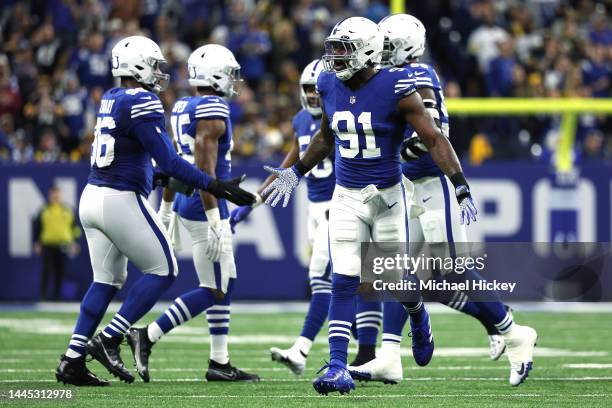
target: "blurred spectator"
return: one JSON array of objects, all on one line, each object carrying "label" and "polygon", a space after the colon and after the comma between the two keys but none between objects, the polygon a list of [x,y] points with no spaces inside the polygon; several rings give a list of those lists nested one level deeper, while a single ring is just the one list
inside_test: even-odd
[{"label": "blurred spectator", "polygon": [[[161,97],[166,110],[170,108],[175,99],[190,93],[185,62],[191,50],[210,42],[226,45],[233,50],[242,66],[243,94],[230,102],[235,137],[233,157],[239,160],[256,155],[271,161],[288,149],[291,136],[290,122],[292,115],[300,109],[297,81],[300,69],[313,59],[321,56],[324,39],[339,20],[356,15],[366,16],[376,21],[388,13],[387,2],[376,0],[296,0],[292,1],[242,0],[24,0],[5,3],[0,13],[0,115],[7,128],[0,136],[2,155],[16,162],[64,160],[87,160],[101,94],[114,85],[110,70],[109,51],[120,38],[130,35],[146,35],[158,41],[168,61],[167,71],[171,74],[171,86]],[[423,60],[436,66],[449,97],[609,97],[611,86],[612,31],[610,21],[610,5],[597,0],[457,0],[430,2],[407,2],[408,11],[423,21],[427,29],[427,51]],[[545,137],[559,125],[555,117],[497,118],[456,118],[451,115],[451,132],[453,143],[461,156],[468,157],[473,136],[482,133],[493,148],[486,159],[537,158],[528,145],[542,144]],[[601,144],[588,142],[606,152],[612,151],[610,122],[605,116],[592,118],[589,128],[602,133]],[[595,160],[610,160],[610,154],[588,154]],[[584,148],[587,137],[576,140]],[[479,135],[473,146],[483,146]]]},{"label": "blurred spectator", "polygon": [[271,44],[269,34],[265,31],[261,29],[260,24],[256,15],[251,15],[246,25],[230,39],[229,46],[234,51],[241,66],[241,72],[244,77],[251,82],[256,84],[267,72],[266,67],[266,58],[271,49]]},{"label": "blurred spectator", "polygon": [[475,30],[471,34],[468,41],[468,48],[471,53],[476,56],[481,72],[486,74],[490,66],[490,61],[497,57],[499,53],[498,48],[498,44],[509,40],[509,34],[502,28],[496,24],[496,15],[492,1],[482,1],[479,8],[479,15],[482,20],[482,24]]},{"label": "blurred spectator", "polygon": [[[79,79],[82,84],[89,89],[96,86],[100,86],[106,89],[110,86],[112,79],[111,73],[110,56],[104,48],[104,37],[99,33],[94,33],[87,36],[81,40],[82,45],[76,49],[72,59],[72,64],[73,68],[77,73]],[[82,34],[87,35],[87,33]]]},{"label": "blurred spectator", "polygon": [[488,71],[486,76],[488,92],[489,96],[498,97],[508,97],[512,95],[515,78],[515,68],[517,63],[514,56],[513,45],[510,39],[506,39],[498,42],[499,55],[491,60]]},{"label": "blurred spectator", "polygon": [[[42,259],[41,294],[41,300],[52,299],[56,301],[60,299],[62,284],[65,274],[68,255],[74,255],[81,250],[75,240],[81,236],[81,230],[75,223],[75,216],[73,210],[61,203],[61,192],[57,186],[52,186],[48,193],[48,203],[44,206],[34,222],[34,235],[35,239],[34,250]],[[53,281],[53,291],[51,292],[51,281]]]}]

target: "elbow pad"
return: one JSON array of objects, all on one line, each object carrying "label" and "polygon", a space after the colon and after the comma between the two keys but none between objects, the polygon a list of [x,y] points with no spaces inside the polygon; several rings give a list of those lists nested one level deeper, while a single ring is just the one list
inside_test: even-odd
[{"label": "elbow pad", "polygon": [[427,111],[434,120],[437,126],[441,129],[441,126],[440,113],[437,107],[436,102],[435,100],[428,99],[424,99],[423,102]]}]

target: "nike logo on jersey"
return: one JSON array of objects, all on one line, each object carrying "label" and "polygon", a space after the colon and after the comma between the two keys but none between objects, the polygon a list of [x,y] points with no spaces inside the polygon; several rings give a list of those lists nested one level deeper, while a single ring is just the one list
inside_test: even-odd
[{"label": "nike logo on jersey", "polygon": [[424,71],[417,71],[419,72],[414,72],[415,77],[416,76],[420,76],[426,74],[426,72]]},{"label": "nike logo on jersey", "polygon": [[153,98],[150,96],[143,97],[145,96],[138,98],[140,99],[146,100],[150,100]]},{"label": "nike logo on jersey", "polygon": [[427,196],[429,197],[424,197],[422,200],[423,204],[424,203],[428,201],[433,197],[431,196]]},{"label": "nike logo on jersey", "polygon": [[388,206],[388,209],[394,208],[393,207],[397,204],[399,203],[397,202],[394,203],[390,205],[386,205]]}]

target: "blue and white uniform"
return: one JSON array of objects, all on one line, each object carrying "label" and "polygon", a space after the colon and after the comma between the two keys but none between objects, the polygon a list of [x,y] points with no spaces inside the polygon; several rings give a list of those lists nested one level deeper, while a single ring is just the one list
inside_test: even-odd
[{"label": "blue and white uniform", "polygon": [[164,110],[157,95],[142,88],[115,88],[106,92],[102,98],[95,129],[95,139],[92,146],[91,167],[88,183],[82,194],[79,207],[80,218],[86,234],[95,281],[121,287],[127,277],[127,260],[133,262],[142,272],[164,276],[178,273],[176,261],[166,232],[161,221],[146,199],[152,188],[152,158],[167,173],[179,178],[199,188],[205,188],[210,181],[210,177],[193,168],[177,155],[165,130]]},{"label": "blue and white uniform", "polygon": [[414,75],[410,70],[402,68],[381,69],[360,89],[353,91],[349,88],[331,72],[323,72],[319,77],[317,86],[324,110],[335,138],[335,160],[336,186],[331,203],[329,227],[331,257],[335,273],[351,276],[359,276],[361,271],[361,243],[370,241],[399,243],[407,241],[407,197],[402,181],[402,172],[400,162],[400,148],[406,129],[406,121],[397,108],[399,100],[415,92]]},{"label": "blue and white uniform", "polygon": [[[305,175],[309,202],[308,217],[308,237],[312,250],[309,266],[309,275],[313,286],[312,291],[316,293],[322,291],[331,292],[331,283],[327,266],[329,262],[328,235],[328,222],[327,218],[331,200],[336,182],[334,172],[334,159],[333,155],[322,161]],[[320,117],[315,117],[304,108],[294,116],[292,124],[300,149],[300,156],[304,154],[315,134],[320,129]],[[312,281],[316,278],[317,282]]]},{"label": "blue and white uniform", "polygon": [[[219,213],[223,223],[227,223],[227,228],[223,228],[223,248],[219,262],[211,262],[206,255],[208,224],[203,204],[199,194],[193,194],[189,197],[182,194],[177,194],[173,209],[178,215],[180,222],[189,232],[192,238],[194,263],[200,282],[200,286],[226,291],[230,278],[236,278],[236,271],[228,219],[229,215],[227,203],[225,199],[217,199]],[[217,96],[195,96],[181,98],[175,102],[171,115],[171,123],[177,146],[183,157],[195,167],[195,142],[197,126],[200,120],[222,120],[225,124],[225,132],[218,141],[217,162],[215,169],[215,176],[221,180],[228,180],[231,176],[232,125],[230,119],[230,110],[228,104],[221,98]]]},{"label": "blue and white uniform", "polygon": [[[449,246],[431,246],[433,251],[441,251],[440,256],[455,255],[455,242],[467,242],[466,227],[460,223],[460,209],[455,198],[453,185],[436,164],[428,152],[417,160],[409,161],[402,163],[402,169],[404,176],[411,180],[414,186],[413,202],[417,205],[424,206],[427,210],[418,217],[410,220],[410,228],[412,248],[417,252],[421,250],[419,243],[426,242],[430,244],[448,242]],[[422,63],[411,63],[406,67],[412,70],[416,80],[415,85],[417,89],[424,88],[431,88],[435,95],[435,103],[440,119],[442,133],[449,138],[449,121],[441,83],[437,74],[432,66]],[[414,130],[408,126],[405,136],[407,138],[415,136]]]}]

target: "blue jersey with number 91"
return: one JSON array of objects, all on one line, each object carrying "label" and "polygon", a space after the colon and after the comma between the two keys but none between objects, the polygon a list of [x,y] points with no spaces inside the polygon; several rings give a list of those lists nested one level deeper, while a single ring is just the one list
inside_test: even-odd
[{"label": "blue jersey with number 91", "polygon": [[[307,185],[308,197],[311,202],[322,202],[331,200],[336,182],[334,174],[334,158],[331,154],[305,175]],[[314,135],[320,129],[320,118],[314,118],[307,110],[303,109],[293,117],[293,127],[300,149],[300,157],[305,153]]]},{"label": "blue jersey with number 91", "polygon": [[348,87],[331,72],[322,72],[316,85],[322,101],[323,108],[335,137],[335,169],[337,184],[349,188],[363,188],[370,184],[374,184],[379,188],[388,188],[399,183],[402,175],[399,152],[406,128],[406,121],[397,108],[399,100],[415,92],[414,75],[410,70],[402,68],[385,68],[378,72],[360,88],[354,91]]},{"label": "blue jersey with number 91", "polygon": [[[217,163],[215,169],[216,178],[223,180],[229,179],[231,175],[231,164],[232,128],[229,116],[230,112],[228,104],[218,96],[194,96],[181,98],[175,102],[171,115],[171,124],[177,146],[183,158],[194,165],[195,139],[198,120],[224,120],[226,127],[225,133],[218,140]],[[207,221],[204,208],[199,193],[188,197],[182,194],[177,194],[174,205],[174,210],[183,218],[196,221]],[[229,214],[226,199],[217,199],[221,219],[229,218]]]}]

